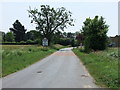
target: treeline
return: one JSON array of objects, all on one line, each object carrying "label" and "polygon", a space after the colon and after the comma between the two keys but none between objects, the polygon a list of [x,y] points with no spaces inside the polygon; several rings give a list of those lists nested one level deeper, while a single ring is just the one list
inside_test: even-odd
[{"label": "treeline", "polygon": [[[40,44],[41,46],[42,42],[42,38],[43,39],[40,32],[36,30],[31,30],[27,32],[27,28],[26,30],[25,27],[21,24],[19,20],[16,20],[13,25],[13,28],[9,28],[10,31],[6,33],[5,32],[1,32],[2,36],[1,34],[2,38],[1,36],[1,43],[4,44]],[[76,37],[79,33],[78,32],[74,33],[68,32],[62,32],[64,33],[60,32],[55,32],[53,35],[52,39],[51,37],[51,44],[58,44],[65,45],[78,46],[79,44],[77,40],[76,41]]]},{"label": "treeline", "polygon": [[[6,44],[10,45],[10,44],[14,45],[21,44],[37,44],[42,45],[42,39],[39,34],[41,34],[37,31],[35,30],[31,30],[25,33],[25,37],[23,39],[25,40],[16,41],[15,36],[13,32],[9,32],[5,33],[6,32],[0,32],[2,34],[1,41],[2,44]],[[79,33],[78,32],[74,33],[69,32],[65,32],[63,33],[55,33],[51,41],[51,44],[59,44],[67,46],[68,45],[75,46],[79,46],[79,43],[77,39],[79,39],[75,37],[78,36]]]},{"label": "treeline", "polygon": [[38,32],[34,30],[33,30],[26,32],[28,30],[26,29],[25,28],[19,21],[20,20],[16,20],[13,25],[13,28],[9,28],[10,31],[6,33],[5,32],[1,32],[2,35],[0,36],[2,36],[1,39],[2,44],[33,44],[38,43],[37,39],[38,37],[37,36]]},{"label": "treeline", "polygon": [[81,45],[82,47],[84,44],[84,48],[86,52],[89,52],[93,50],[95,51],[98,50],[102,50],[106,49],[108,44],[108,40],[107,33],[109,29],[108,29],[109,27],[103,17],[96,16],[92,19],[90,18],[86,18],[86,19],[83,23],[82,29],[77,33],[68,33],[64,32],[64,28],[66,28],[69,26],[74,26],[74,20],[71,18],[72,14],[71,12],[67,10],[63,7],[59,8],[50,7],[49,5],[41,5],[39,9],[31,9],[31,6],[29,10],[28,9],[29,16],[31,19],[31,23],[34,23],[36,26],[36,30],[27,31],[23,25],[17,20],[15,21],[12,28],[10,28],[10,32],[6,33],[2,33],[2,41],[3,43],[8,42],[12,42],[24,44],[42,44],[42,39],[45,38],[48,40],[48,45],[53,44],[69,45],[73,46],[77,46]]}]

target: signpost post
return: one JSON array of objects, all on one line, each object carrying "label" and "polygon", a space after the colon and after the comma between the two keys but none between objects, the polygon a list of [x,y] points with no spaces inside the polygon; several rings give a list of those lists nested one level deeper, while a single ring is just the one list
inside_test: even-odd
[{"label": "signpost post", "polygon": [[42,45],[44,46],[48,46],[48,39],[46,38],[45,37],[42,41]]}]

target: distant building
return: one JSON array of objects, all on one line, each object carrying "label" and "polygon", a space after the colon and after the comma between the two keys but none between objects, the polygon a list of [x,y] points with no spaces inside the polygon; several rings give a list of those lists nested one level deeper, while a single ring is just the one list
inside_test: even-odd
[{"label": "distant building", "polygon": [[114,44],[115,47],[120,47],[120,35],[116,35],[115,37],[110,37],[110,41],[113,45]]}]

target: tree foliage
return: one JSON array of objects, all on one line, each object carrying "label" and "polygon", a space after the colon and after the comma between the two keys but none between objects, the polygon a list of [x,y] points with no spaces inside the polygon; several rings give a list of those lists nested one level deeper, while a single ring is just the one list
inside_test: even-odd
[{"label": "tree foliage", "polygon": [[18,42],[26,40],[25,39],[25,34],[26,30],[24,26],[18,21],[20,20],[16,20],[13,25],[13,28],[10,28],[10,32],[11,30],[14,34],[15,36],[15,41]]},{"label": "tree foliage", "polygon": [[26,35],[26,40],[34,40],[42,38],[40,37],[40,33],[38,31],[34,30],[31,30],[27,32]]},{"label": "tree foliage", "polygon": [[75,33],[68,32],[67,34],[67,38],[74,38],[75,34]]},{"label": "tree foliage", "polygon": [[0,42],[5,42],[5,32],[0,31]]},{"label": "tree foliage", "polygon": [[58,31],[59,32],[54,33],[53,37],[52,38],[52,43],[57,44],[58,44],[61,38],[63,38],[63,34],[62,33]]},{"label": "tree foliage", "polygon": [[82,31],[83,34],[85,39],[84,42],[85,46],[85,50],[88,51],[91,49],[96,50],[104,50],[106,48],[107,38],[107,34],[106,36],[108,29],[109,26],[105,24],[107,23],[105,22],[103,17],[101,16],[100,18],[97,16],[96,15],[94,19],[87,18],[85,22],[84,21],[84,26],[83,26],[81,31]]},{"label": "tree foliage", "polygon": [[14,41],[14,37],[15,38],[13,33],[11,32],[7,32],[5,36],[5,41],[12,42]]},{"label": "tree foliage", "polygon": [[32,18],[31,23],[35,23],[36,25],[36,29],[40,31],[41,36],[44,38],[44,37],[48,39],[49,42],[49,44],[54,33],[61,31],[65,30],[63,29],[67,27],[67,25],[69,25],[73,26],[72,21],[73,23],[73,19],[71,18],[71,14],[73,14],[69,11],[68,11],[63,7],[55,9],[50,7],[49,5],[41,5],[40,9],[36,9],[32,10],[31,7],[29,11],[28,9],[29,15],[29,17]]}]

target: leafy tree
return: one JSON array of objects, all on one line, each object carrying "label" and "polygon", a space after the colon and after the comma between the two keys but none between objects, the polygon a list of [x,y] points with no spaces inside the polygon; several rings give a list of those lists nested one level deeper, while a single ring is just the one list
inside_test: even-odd
[{"label": "leafy tree", "polygon": [[74,38],[74,35],[75,33],[68,32],[67,34],[67,38]]},{"label": "leafy tree", "polygon": [[109,26],[105,24],[107,23],[105,22],[103,17],[101,16],[100,18],[97,16],[96,15],[94,19],[87,18],[85,22],[84,21],[84,26],[82,28],[82,30],[81,30],[85,38],[84,45],[85,43],[85,50],[88,51],[92,49],[95,50],[102,50],[106,49],[107,39],[107,34],[106,36],[108,29]]},{"label": "leafy tree", "polygon": [[54,44],[58,44],[60,40],[60,38],[63,38],[63,34],[62,33],[58,31],[59,32],[54,33],[53,38],[52,36],[52,41]]},{"label": "leafy tree", "polygon": [[10,32],[11,30],[14,34],[15,36],[15,41],[18,42],[26,40],[25,39],[25,34],[26,30],[24,26],[18,21],[20,20],[16,20],[13,25],[13,28],[10,28]]},{"label": "leafy tree", "polygon": [[67,45],[71,45],[71,39],[69,38],[60,38],[60,41],[59,39],[58,44],[65,45],[66,46]]},{"label": "leafy tree", "polygon": [[28,31],[26,34],[26,39],[29,40],[33,40],[40,39],[40,33],[39,32],[35,30],[30,30],[32,31]]},{"label": "leafy tree", "polygon": [[73,38],[71,41],[71,46],[74,47],[75,45],[75,40]]},{"label": "leafy tree", "polygon": [[67,33],[65,31],[63,34],[63,37],[67,37]]},{"label": "leafy tree", "polygon": [[5,39],[5,40],[9,42],[13,42],[15,37],[14,38],[14,34],[12,32],[8,32],[7,34],[6,32]]},{"label": "leafy tree", "polygon": [[5,42],[5,32],[0,31],[0,42]]},{"label": "leafy tree", "polygon": [[41,5],[40,11],[37,9],[32,10],[31,7],[29,11],[28,9],[29,15],[29,17],[32,18],[31,23],[33,23],[33,21],[36,25],[36,29],[40,31],[40,33],[43,38],[46,37],[48,40],[50,44],[50,42],[52,37],[54,33],[62,30],[63,31],[65,27],[66,29],[67,25],[69,25],[73,26],[72,21],[73,23],[73,19],[71,18],[71,14],[73,14],[69,11],[68,11],[63,7],[55,9],[54,8],[50,8],[50,6],[48,5]]}]

